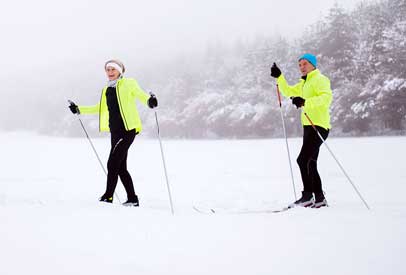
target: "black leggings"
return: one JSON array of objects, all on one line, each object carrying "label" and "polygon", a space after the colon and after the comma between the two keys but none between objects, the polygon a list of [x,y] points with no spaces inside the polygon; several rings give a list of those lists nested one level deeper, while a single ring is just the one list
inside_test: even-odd
[{"label": "black leggings", "polygon": [[[297,159],[297,162],[300,168],[301,175],[305,192],[322,193],[322,186],[321,179],[318,172],[317,167],[317,162],[319,151],[322,141],[315,130],[310,126],[304,126],[303,140],[303,144],[299,155]],[[328,138],[329,131],[321,127],[315,126],[323,138],[324,139]]]},{"label": "black leggings", "polygon": [[135,197],[135,193],[132,179],[127,169],[127,159],[128,151],[130,147],[133,142],[136,135],[136,130],[126,131],[126,132],[119,133],[111,132],[111,149],[107,165],[108,170],[107,181],[107,185],[105,195],[107,197],[113,197],[114,192],[117,185],[118,180],[118,176],[119,176],[127,193],[128,200]]}]

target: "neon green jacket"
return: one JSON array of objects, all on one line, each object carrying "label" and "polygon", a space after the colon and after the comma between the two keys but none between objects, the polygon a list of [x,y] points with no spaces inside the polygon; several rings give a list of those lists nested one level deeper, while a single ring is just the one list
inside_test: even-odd
[{"label": "neon green jacket", "polygon": [[308,74],[306,80],[301,79],[300,82],[292,86],[289,86],[283,74],[276,80],[282,94],[287,97],[295,97],[299,96],[305,99],[305,103],[302,109],[301,119],[302,125],[312,125],[307,119],[304,114],[308,115],[315,125],[322,127],[326,129],[331,129],[329,108],[332,101],[332,92],[330,86],[330,80],[316,69],[309,73]]},{"label": "neon green jacket", "polygon": [[[147,105],[150,95],[141,89],[135,79],[127,78],[122,78],[117,81],[116,90],[117,97],[121,115],[124,123],[125,129],[128,131],[135,129],[137,132],[141,132],[142,128],[142,124],[135,102],[136,99]],[[80,114],[99,114],[99,130],[102,132],[110,132],[109,123],[109,114],[106,96],[107,85],[102,91],[100,102],[93,106],[78,106],[79,108]]]}]

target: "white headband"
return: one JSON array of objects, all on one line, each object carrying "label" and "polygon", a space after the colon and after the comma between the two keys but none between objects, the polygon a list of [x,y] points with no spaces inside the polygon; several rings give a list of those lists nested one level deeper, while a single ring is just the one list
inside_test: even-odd
[{"label": "white headband", "polygon": [[116,63],[112,62],[108,62],[110,63],[107,63],[105,67],[106,67],[107,70],[108,67],[112,67],[115,68],[118,72],[119,70],[120,76],[123,72],[123,69]]}]

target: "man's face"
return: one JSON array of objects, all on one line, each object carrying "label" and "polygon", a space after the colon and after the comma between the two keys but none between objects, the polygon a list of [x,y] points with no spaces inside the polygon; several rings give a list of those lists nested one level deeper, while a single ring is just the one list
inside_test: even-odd
[{"label": "man's face", "polygon": [[302,76],[306,76],[309,72],[313,71],[315,68],[310,62],[305,59],[301,59],[299,62],[299,68],[302,75]]}]

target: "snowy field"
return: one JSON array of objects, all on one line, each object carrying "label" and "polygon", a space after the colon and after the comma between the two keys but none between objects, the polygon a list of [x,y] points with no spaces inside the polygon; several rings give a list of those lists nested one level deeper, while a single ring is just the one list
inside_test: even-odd
[{"label": "snowy field", "polygon": [[[129,166],[141,204],[141,208],[126,208],[119,205],[116,199],[114,206],[97,202],[105,187],[105,177],[86,138],[67,139],[37,136],[26,134],[0,134],[1,148],[0,203],[0,275],[27,274],[206,274],[258,275],[273,274],[338,274],[405,274],[404,250],[406,243],[406,175],[405,171],[406,137],[368,138],[332,138],[328,140],[330,147],[342,163],[372,209],[368,211],[325,148],[321,150],[319,168],[330,207],[322,209],[295,209],[282,213],[237,213],[279,209],[294,200],[284,139],[228,141],[163,141],[176,215],[171,215],[158,141],[137,139],[130,151]],[[109,149],[109,138],[93,140],[102,158],[106,162]],[[301,139],[290,139],[293,162],[299,152]],[[215,208],[217,214],[200,214],[193,210],[193,206]],[[301,190],[301,183],[296,163],[293,164],[297,192]],[[124,190],[119,182],[118,194],[121,201],[125,200]]]}]

